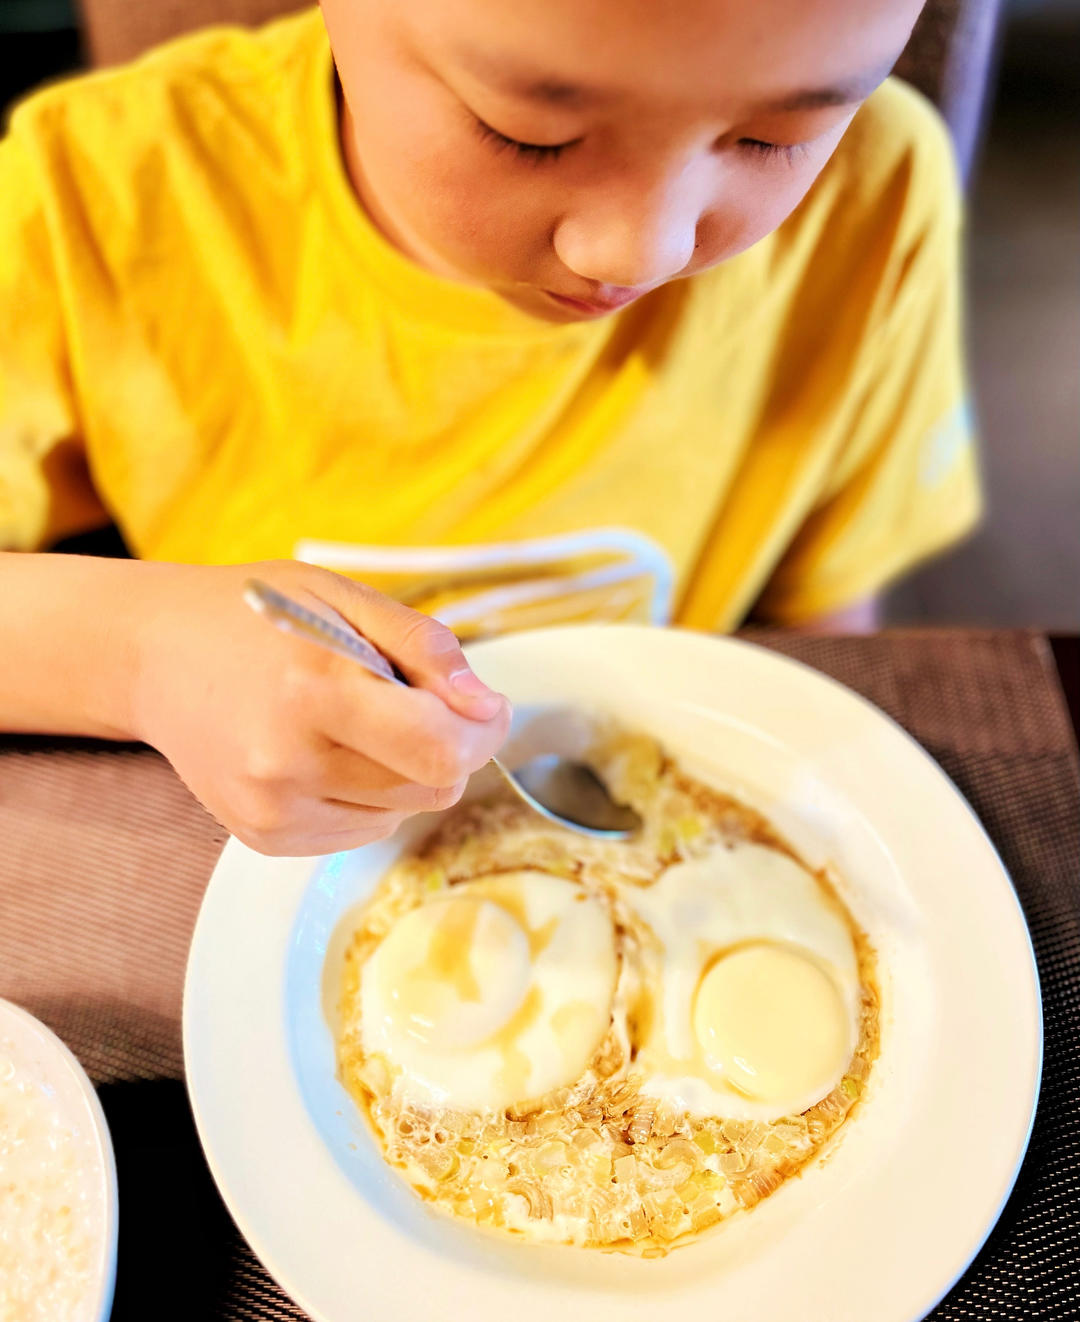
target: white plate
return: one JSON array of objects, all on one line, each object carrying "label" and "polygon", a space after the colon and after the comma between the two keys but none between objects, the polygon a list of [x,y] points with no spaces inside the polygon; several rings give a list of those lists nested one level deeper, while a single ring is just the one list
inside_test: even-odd
[{"label": "white plate", "polygon": [[[48,1088],[66,1125],[77,1135],[85,1156],[83,1170],[87,1192],[97,1218],[98,1240],[94,1256],[89,1316],[99,1322],[107,1322],[111,1311],[115,1280],[118,1221],[117,1181],[113,1149],[105,1117],[94,1087],[79,1062],[59,1037],[26,1010],[9,1001],[0,998],[0,1040],[9,1039],[15,1065]],[[0,1184],[4,1173],[0,1168]]]},{"label": "white plate", "polygon": [[832,863],[846,883],[846,900],[878,948],[883,984],[882,1052],[864,1102],[829,1158],[704,1239],[659,1261],[522,1245],[471,1232],[428,1211],[383,1164],[348,1095],[336,1081],[323,970],[336,970],[349,915],[403,846],[431,823],[414,819],[393,840],[326,860],[266,859],[230,840],[209,886],[195,932],[185,987],[184,1042],[188,1082],[197,1125],[213,1174],[236,1221],[272,1275],[318,1322],[429,1322],[432,1316],[488,1322],[595,1322],[599,1316],[653,1322],[716,1314],[729,1322],[915,1322],[941,1298],[976,1254],[1012,1187],[1029,1136],[1041,1067],[1041,1001],[1029,938],[1010,881],[978,821],[936,764],[878,709],[812,670],[746,643],[631,626],[587,626],[513,635],[473,646],[469,655],[480,675],[520,704],[573,703],[652,733],[689,768],[761,807],[814,864]]}]

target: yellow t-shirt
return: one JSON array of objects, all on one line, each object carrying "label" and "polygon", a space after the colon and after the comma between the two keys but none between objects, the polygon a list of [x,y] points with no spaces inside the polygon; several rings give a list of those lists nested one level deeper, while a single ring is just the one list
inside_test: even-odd
[{"label": "yellow t-shirt", "polygon": [[381,238],[353,195],[340,158],[330,50],[314,10],[254,32],[219,28],[170,44],[131,66],[45,90],[17,109],[0,150],[0,546],[31,549],[113,518],[139,557],[217,564],[291,555],[345,571],[443,618],[462,635],[585,618],[650,618],[706,628],[733,628],[756,603],[766,616],[787,622],[852,603],[971,527],[979,504],[961,361],[958,292],[959,195],[945,131],[932,109],[905,85],[889,81],[869,99],[805,201],[774,235],[713,270],[663,288],[611,318],[559,327],[532,319],[485,290],[457,285],[419,269]]}]

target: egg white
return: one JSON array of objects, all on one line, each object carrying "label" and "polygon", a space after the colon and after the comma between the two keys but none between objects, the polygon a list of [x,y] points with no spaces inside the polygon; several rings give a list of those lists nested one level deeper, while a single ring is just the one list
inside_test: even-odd
[{"label": "egg white", "polygon": [[[603,904],[577,884],[533,869],[472,880],[409,912],[392,928],[364,967],[361,985],[362,1044],[366,1053],[380,1055],[394,1072],[395,1099],[489,1113],[542,1095],[579,1078],[608,1030],[617,970],[613,925]],[[466,943],[451,979],[440,985],[438,968],[425,967],[441,927],[461,917],[455,910],[467,905],[475,911],[461,927]],[[425,1012],[397,993],[420,978]]]},{"label": "egg white", "polygon": [[[643,977],[653,1005],[634,1064],[644,1093],[670,1102],[690,1114],[769,1122],[802,1111],[819,1102],[839,1083],[858,1038],[859,980],[857,954],[852,933],[842,914],[813,875],[781,851],[748,841],[714,846],[704,855],[670,866],[651,887],[621,886],[620,898],[645,925],[653,939],[645,950]],[[705,973],[724,952],[755,943],[776,943],[809,959],[833,982],[842,1008],[845,1038],[842,1063],[823,1074],[813,1088],[773,1092],[765,1098],[751,1096],[709,1063],[694,1025],[694,1003]]]}]

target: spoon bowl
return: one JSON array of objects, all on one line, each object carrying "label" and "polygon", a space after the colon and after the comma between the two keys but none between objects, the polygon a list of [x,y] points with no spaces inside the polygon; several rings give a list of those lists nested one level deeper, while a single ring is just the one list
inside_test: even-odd
[{"label": "spoon bowl", "polygon": [[554,754],[545,754],[536,757],[511,771],[497,759],[491,759],[509,784],[522,799],[548,820],[594,838],[613,840],[627,839],[640,828],[641,819],[633,808],[614,801],[604,784],[589,765]]}]

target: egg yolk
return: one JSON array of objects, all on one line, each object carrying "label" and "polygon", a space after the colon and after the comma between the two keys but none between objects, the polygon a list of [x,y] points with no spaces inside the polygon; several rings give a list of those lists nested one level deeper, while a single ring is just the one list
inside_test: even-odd
[{"label": "egg yolk", "polygon": [[426,905],[407,913],[384,940],[378,959],[382,1000],[389,1026],[429,1046],[451,1048],[469,1047],[490,1038],[515,1013],[524,998],[530,978],[529,941],[521,926],[500,905],[481,899],[461,895]]},{"label": "egg yolk", "polygon": [[850,1028],[840,992],[833,979],[810,958],[783,946],[753,942],[721,956],[706,973],[698,988],[693,1015],[694,1031],[710,1069],[718,1071],[731,1086],[757,1100],[767,1102],[825,1087],[842,1069],[850,1052]]}]

